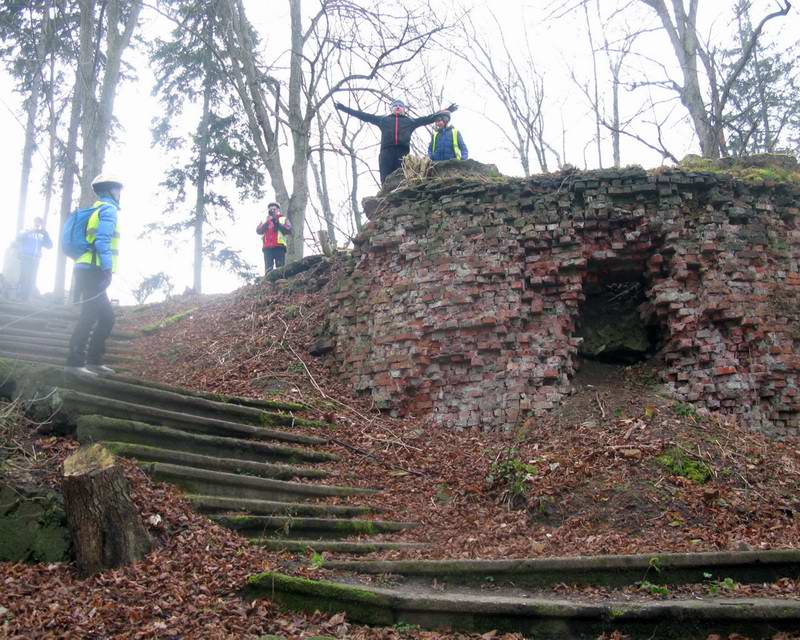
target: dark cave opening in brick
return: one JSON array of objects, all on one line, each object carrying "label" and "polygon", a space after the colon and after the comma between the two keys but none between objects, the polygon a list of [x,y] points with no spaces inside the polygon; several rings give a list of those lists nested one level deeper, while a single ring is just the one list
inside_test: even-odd
[{"label": "dark cave opening in brick", "polygon": [[642,310],[646,308],[648,283],[642,270],[629,271],[596,272],[588,274],[583,291],[585,299],[580,307],[576,327],[576,336],[581,339],[577,354],[582,358],[613,364],[625,365],[643,361],[651,357],[661,346],[661,333],[657,324],[650,322]]}]

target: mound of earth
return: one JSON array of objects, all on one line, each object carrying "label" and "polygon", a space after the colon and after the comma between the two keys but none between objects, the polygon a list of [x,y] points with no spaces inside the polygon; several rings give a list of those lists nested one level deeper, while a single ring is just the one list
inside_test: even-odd
[{"label": "mound of earth", "polygon": [[335,262],[321,271],[311,270],[287,280],[246,287],[229,296],[202,301],[191,315],[138,342],[143,364],[138,373],[187,386],[243,395],[280,397],[307,403],[338,426],[334,438],[341,460],[334,469],[337,481],[385,489],[371,500],[391,518],[419,520],[424,525],[401,534],[403,540],[431,543],[430,550],[385,553],[385,557],[475,558],[796,547],[800,542],[800,502],[793,493],[800,477],[800,443],[796,438],[775,442],[727,418],[672,401],[656,386],[658,361],[626,367],[584,361],[574,382],[575,392],[553,415],[524,421],[511,434],[435,428],[423,416],[399,420],[382,415],[340,382],[332,357],[310,355],[343,264]]}]

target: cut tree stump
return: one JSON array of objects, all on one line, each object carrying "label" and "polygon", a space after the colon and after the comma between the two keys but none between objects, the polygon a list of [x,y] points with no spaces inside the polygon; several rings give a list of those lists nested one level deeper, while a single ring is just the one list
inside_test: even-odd
[{"label": "cut tree stump", "polygon": [[65,460],[63,483],[64,504],[79,573],[83,576],[88,576],[106,569],[122,566],[142,559],[151,549],[151,542],[140,516],[131,500],[129,484],[113,455],[101,445],[94,444],[82,448]]}]

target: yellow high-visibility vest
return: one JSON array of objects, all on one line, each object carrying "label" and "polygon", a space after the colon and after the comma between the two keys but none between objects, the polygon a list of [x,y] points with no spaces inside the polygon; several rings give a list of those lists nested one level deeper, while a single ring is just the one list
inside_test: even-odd
[{"label": "yellow high-visibility vest", "polygon": [[[457,129],[453,127],[452,130],[452,141],[454,153],[456,159],[461,160],[461,152],[460,148],[458,144],[458,133]],[[435,130],[433,134],[432,146],[432,150],[435,151],[436,147],[436,141],[438,134],[438,130]]]},{"label": "yellow high-visibility vest", "polygon": [[[99,225],[99,212],[101,207],[110,203],[102,201],[96,201],[93,206],[94,210],[87,222],[86,239],[91,245],[95,242],[97,229]],[[111,242],[112,264],[112,273],[116,273],[117,267],[119,236],[117,225],[115,225],[114,233]],[[82,254],[75,262],[85,264],[90,264],[96,266],[100,266],[100,261],[95,250],[91,249]]]}]

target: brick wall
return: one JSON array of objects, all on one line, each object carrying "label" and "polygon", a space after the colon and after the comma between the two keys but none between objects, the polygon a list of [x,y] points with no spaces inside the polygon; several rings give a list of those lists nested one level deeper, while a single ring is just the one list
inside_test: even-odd
[{"label": "brick wall", "polygon": [[726,176],[669,170],[650,173],[640,169],[553,174],[525,179],[476,176],[439,177],[364,202],[370,222],[355,243],[356,266],[331,303],[330,325],[341,373],[359,390],[371,394],[377,406],[401,415],[430,415],[435,422],[450,427],[512,428],[524,415],[541,414],[556,407],[568,391],[577,361],[576,323],[587,283],[637,276],[647,282],[647,300],[640,312],[661,328],[664,380],[678,399],[746,416],[755,426],[776,434],[796,430],[800,423],[800,399],[797,391],[800,296],[800,229],[798,225],[800,187],[738,181]]}]

